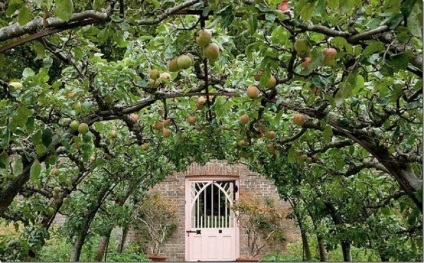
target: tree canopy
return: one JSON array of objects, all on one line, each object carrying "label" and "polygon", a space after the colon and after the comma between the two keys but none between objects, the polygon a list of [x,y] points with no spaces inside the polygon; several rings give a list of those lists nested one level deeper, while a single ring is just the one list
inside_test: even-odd
[{"label": "tree canopy", "polygon": [[132,207],[143,191],[176,170],[183,170],[192,162],[206,163],[211,158],[243,162],[274,181],[282,197],[289,201],[303,234],[313,234],[331,250],[341,244],[347,261],[351,245],[375,250],[382,260],[422,260],[422,69],[423,2],[416,0],[360,0],[333,1],[319,0],[278,1],[274,0],[231,1],[173,0],[157,1],[12,0],[0,3],[0,59],[2,66],[0,83],[0,219],[22,227],[19,239],[0,239],[0,258],[19,259],[36,256],[36,251],[43,246],[56,212],[68,215],[66,230],[75,247],[70,260],[77,260],[87,234],[105,235],[115,226],[128,225]]}]

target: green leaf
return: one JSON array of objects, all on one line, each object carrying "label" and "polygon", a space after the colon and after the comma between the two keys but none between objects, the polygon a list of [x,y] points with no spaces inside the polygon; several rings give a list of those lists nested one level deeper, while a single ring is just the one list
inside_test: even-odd
[{"label": "green leaf", "polygon": [[308,4],[304,5],[300,12],[300,14],[303,20],[310,20],[311,17],[314,10],[315,5],[311,3],[306,3]]},{"label": "green leaf", "polygon": [[339,5],[339,0],[330,0],[332,1],[327,1],[328,7],[333,10],[334,10],[338,9]]},{"label": "green leaf", "polygon": [[35,160],[30,169],[30,180],[33,182],[37,182],[39,178],[39,176],[41,172],[41,165],[38,160]]},{"label": "green leaf", "polygon": [[408,17],[413,9],[414,5],[416,4],[417,0],[404,0],[401,5],[401,13],[402,13],[404,17]]},{"label": "green leaf", "polygon": [[104,0],[94,0],[93,5],[93,9],[97,11],[100,11],[104,4]]},{"label": "green leaf", "polygon": [[0,155],[0,168],[4,168],[3,169],[7,168],[7,167],[9,163],[9,157],[6,152],[2,152]]},{"label": "green leaf", "polygon": [[42,137],[42,142],[45,147],[49,147],[50,143],[51,145],[52,139],[52,133],[50,129],[48,128],[47,128],[43,130]]},{"label": "green leaf", "polygon": [[407,68],[409,63],[409,59],[407,55],[404,53],[400,53],[402,54],[398,54],[391,56],[391,59],[387,61],[388,64],[392,66],[395,70],[396,71],[403,70]]},{"label": "green leaf", "polygon": [[324,141],[328,141],[326,142],[330,141],[331,137],[332,139],[333,133],[331,126],[326,126],[322,133]]},{"label": "green leaf", "polygon": [[56,0],[55,3],[56,5],[54,11],[54,15],[58,16],[61,19],[65,21],[69,20],[72,16],[74,11],[74,5],[72,0]]},{"label": "green leaf", "polygon": [[228,5],[227,7],[221,10],[217,13],[217,15],[222,17],[221,24],[223,28],[226,28],[230,26],[234,19],[233,9],[231,5]]},{"label": "green leaf", "polygon": [[19,14],[17,20],[18,22],[21,26],[27,24],[31,19],[31,12],[29,8],[25,6],[20,9]]},{"label": "green leaf", "polygon": [[373,40],[369,42],[370,44],[364,49],[362,54],[364,57],[368,57],[370,55],[374,53],[376,53],[384,51],[384,44],[378,41]]},{"label": "green leaf", "polygon": [[417,37],[422,38],[423,24],[423,2],[421,1],[417,1],[408,18],[407,19],[407,26],[412,35],[416,36]]},{"label": "green leaf", "polygon": [[395,29],[403,20],[404,18],[402,14],[397,14],[395,15],[391,18],[390,19],[387,23],[387,24],[391,29]]},{"label": "green leaf", "polygon": [[10,17],[11,16],[15,13],[15,11],[19,10],[24,7],[24,4],[22,0],[10,0],[8,3],[8,7],[6,11],[6,16]]},{"label": "green leaf", "polygon": [[23,171],[23,167],[22,158],[17,158],[13,163],[12,168],[13,166],[13,175],[17,176],[21,174]]},{"label": "green leaf", "polygon": [[256,32],[258,25],[258,21],[255,13],[250,13],[249,22],[249,26],[250,34],[252,35]]}]

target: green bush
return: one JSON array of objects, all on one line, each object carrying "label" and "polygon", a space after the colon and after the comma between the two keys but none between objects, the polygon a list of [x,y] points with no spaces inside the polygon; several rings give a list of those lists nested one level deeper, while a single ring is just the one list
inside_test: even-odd
[{"label": "green bush", "polygon": [[290,254],[286,254],[272,253],[273,254],[269,254],[261,259],[260,261],[263,262],[298,262],[302,261],[302,258],[298,256]]},{"label": "green bush", "polygon": [[142,255],[131,253],[127,253],[123,252],[123,253],[112,252],[107,254],[106,259],[107,262],[141,262],[152,261],[144,255]]}]

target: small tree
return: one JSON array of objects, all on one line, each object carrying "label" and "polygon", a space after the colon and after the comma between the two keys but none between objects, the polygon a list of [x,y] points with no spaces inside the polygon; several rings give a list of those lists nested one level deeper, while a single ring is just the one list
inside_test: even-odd
[{"label": "small tree", "polygon": [[257,257],[266,244],[269,244],[273,241],[279,240],[280,241],[285,240],[282,222],[286,215],[286,211],[278,211],[274,206],[272,200],[265,200],[264,204],[261,204],[256,198],[255,200],[250,196],[242,195],[239,200],[236,201],[232,207],[235,212],[238,222],[245,231],[247,235],[248,240],[249,256],[254,258]]},{"label": "small tree", "polygon": [[175,210],[164,198],[161,194],[155,193],[144,197],[141,202],[141,206],[137,211],[135,215],[134,221],[138,228],[140,228],[147,238],[146,243],[147,247],[152,255],[158,255],[161,253],[161,249],[166,240],[173,234],[177,226],[177,219]]}]

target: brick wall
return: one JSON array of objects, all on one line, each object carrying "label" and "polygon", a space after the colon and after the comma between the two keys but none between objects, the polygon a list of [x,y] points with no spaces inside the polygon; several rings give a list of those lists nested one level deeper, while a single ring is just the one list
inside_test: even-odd
[{"label": "brick wall", "polygon": [[[242,164],[229,164],[223,161],[213,160],[205,165],[191,164],[186,172],[177,172],[170,175],[164,180],[153,187],[150,192],[159,192],[177,207],[179,224],[177,229],[173,235],[167,242],[162,250],[162,254],[167,256],[169,261],[185,261],[185,176],[235,176],[239,177],[239,192],[241,196],[246,194],[257,200],[263,200],[268,199],[273,200],[275,205],[278,209],[285,210],[290,209],[290,205],[279,198],[276,187],[270,181],[259,175],[248,170],[246,166]],[[270,252],[282,252],[286,251],[288,242],[295,242],[300,235],[300,233],[293,221],[285,219],[285,235],[288,241],[272,246],[266,246],[259,256],[263,256]],[[247,235],[240,226],[240,256],[248,255],[247,240]],[[126,243],[137,241],[138,233],[132,229],[128,235]]]}]

